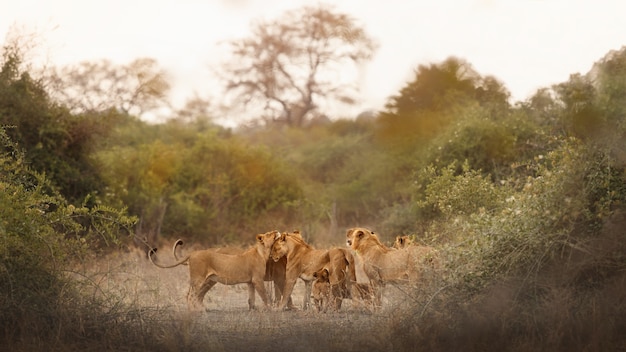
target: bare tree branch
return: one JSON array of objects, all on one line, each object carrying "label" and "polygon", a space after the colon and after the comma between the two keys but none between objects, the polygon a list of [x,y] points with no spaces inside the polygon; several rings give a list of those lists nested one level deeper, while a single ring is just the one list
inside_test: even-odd
[{"label": "bare tree branch", "polygon": [[322,101],[335,101],[348,104],[355,102],[354,87],[339,81],[335,78],[349,67],[369,59],[375,49],[375,44],[366,34],[348,15],[333,12],[332,8],[325,6],[319,6],[290,11],[274,21],[256,23],[253,28],[251,37],[230,41],[232,57],[224,64],[220,74],[225,82],[226,91],[234,97],[234,102],[257,108],[270,114],[270,120],[301,128],[317,109]]}]

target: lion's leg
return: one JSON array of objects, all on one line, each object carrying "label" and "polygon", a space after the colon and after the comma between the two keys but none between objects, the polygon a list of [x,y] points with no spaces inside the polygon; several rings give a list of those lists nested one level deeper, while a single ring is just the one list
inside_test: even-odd
[{"label": "lion's leg", "polygon": [[322,309],[321,300],[314,298],[314,302],[318,312],[321,312]]},{"label": "lion's leg", "polygon": [[[263,301],[266,308],[269,307],[270,302],[269,301],[265,287],[263,279],[262,278],[259,280],[255,280],[251,283],[253,284],[248,284],[250,290],[250,286],[251,287],[255,288],[258,293],[261,297]],[[249,301],[250,303],[250,299],[254,304],[254,290],[250,291],[253,297],[249,297]],[[252,306],[251,309],[253,309]]]},{"label": "lion's leg", "polygon": [[303,309],[306,310],[308,309],[310,304],[310,300],[312,285],[312,281],[305,281],[305,292],[303,300]]},{"label": "lion's leg", "polygon": [[[286,280],[285,277],[275,276],[274,279],[275,298],[276,302],[274,303],[278,304],[280,303],[284,294],[285,290],[285,284]],[[291,296],[292,295],[289,295],[288,300],[287,307],[292,308],[293,308],[293,302]]]},{"label": "lion's leg", "polygon": [[384,287],[384,283],[383,282],[373,281],[372,283],[372,287],[374,291],[374,309],[378,309],[382,308],[382,300]]},{"label": "lion's leg", "polygon": [[203,305],[203,301],[206,294],[217,282],[211,281],[204,281],[202,282],[198,281],[190,282],[190,286],[187,299],[188,299],[188,306],[189,310],[197,310],[201,309]]},{"label": "lion's leg", "polygon": [[341,307],[343,297],[341,284],[336,284],[338,285],[333,285],[333,287],[331,287],[331,292],[330,290],[332,297],[333,307],[335,311],[339,311]]},{"label": "lion's leg", "polygon": [[291,294],[295,285],[295,283],[297,279],[297,276],[296,279],[287,279],[286,278],[283,292],[279,306],[279,309],[284,310],[287,306],[287,305],[291,299]]},{"label": "lion's leg", "polygon": [[251,310],[255,309],[255,296],[256,298],[255,292],[255,288],[253,284],[252,283],[248,283],[247,285],[248,287],[248,291],[249,295],[248,300],[249,309]]},{"label": "lion's leg", "polygon": [[190,285],[188,292],[187,298],[188,310],[191,311],[199,310],[201,306],[198,302],[196,291],[196,290],[193,285]]}]

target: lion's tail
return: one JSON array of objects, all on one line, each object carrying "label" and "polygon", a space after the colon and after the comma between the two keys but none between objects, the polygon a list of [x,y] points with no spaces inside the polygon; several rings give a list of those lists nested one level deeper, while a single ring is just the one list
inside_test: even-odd
[{"label": "lion's tail", "polygon": [[190,257],[190,255],[188,255],[181,259],[177,262],[171,265],[162,265],[157,263],[153,260],[152,255],[157,251],[156,248],[153,248],[148,252],[148,256],[151,263],[160,268],[164,268],[165,269],[169,268],[173,268],[183,264],[186,264]]},{"label": "lion's tail", "polygon": [[[173,251],[173,255],[176,261],[180,260],[177,255],[176,252],[178,246],[182,246],[184,244],[183,240],[179,239],[177,239],[173,246],[172,251]],[[185,262],[181,264],[184,265],[188,265],[187,262]]]}]

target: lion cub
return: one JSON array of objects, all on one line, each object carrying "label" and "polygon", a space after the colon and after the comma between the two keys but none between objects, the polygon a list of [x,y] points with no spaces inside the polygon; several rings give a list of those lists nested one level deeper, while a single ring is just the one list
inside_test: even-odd
[{"label": "lion cub", "polygon": [[353,282],[350,289],[340,285],[330,285],[330,274],[328,268],[325,268],[313,274],[315,278],[312,288],[312,297],[318,311],[326,312],[330,305],[334,311],[338,311],[341,307],[343,299],[356,299],[364,303],[372,303],[373,292],[370,284]]}]

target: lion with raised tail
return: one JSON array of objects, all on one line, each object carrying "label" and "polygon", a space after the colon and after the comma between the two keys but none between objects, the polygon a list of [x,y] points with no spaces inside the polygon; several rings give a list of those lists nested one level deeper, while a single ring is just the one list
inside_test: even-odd
[{"label": "lion with raised tail", "polygon": [[201,309],[204,297],[213,286],[218,283],[229,285],[245,283],[248,285],[248,304],[250,309],[255,309],[255,290],[269,309],[269,300],[265,289],[264,282],[266,263],[269,257],[272,246],[280,234],[277,230],[263,234],[256,235],[256,244],[239,254],[226,254],[217,252],[213,250],[200,250],[192,252],[175,263],[170,265],[162,265],[155,262],[152,257],[156,250],[149,251],[149,259],[155,265],[161,268],[173,268],[187,263],[189,267],[190,286],[187,298],[189,310]]},{"label": "lion with raised tail", "polygon": [[422,246],[414,246],[410,245],[404,248],[397,249],[388,247],[382,244],[376,235],[366,228],[354,228],[348,230],[346,236],[346,243],[363,262],[363,269],[370,282],[374,293],[375,305],[380,307],[382,302],[382,292],[384,287],[387,283],[410,284],[417,283],[421,278],[426,268],[433,259],[436,253],[433,248]]},{"label": "lion with raised tail", "polygon": [[[275,262],[269,258],[266,263],[264,282],[274,282],[274,304],[278,304],[282,296],[284,290],[286,270],[286,257],[282,257],[278,262]],[[246,250],[239,247],[220,247],[218,248],[207,248],[206,251],[214,251],[218,253],[229,254],[241,254]],[[172,249],[173,255],[176,261],[181,260],[177,255],[177,248],[183,245],[185,243],[180,239],[175,241]],[[293,309],[293,304],[290,296],[288,302],[288,307]],[[186,263],[181,264],[186,266]]]}]

